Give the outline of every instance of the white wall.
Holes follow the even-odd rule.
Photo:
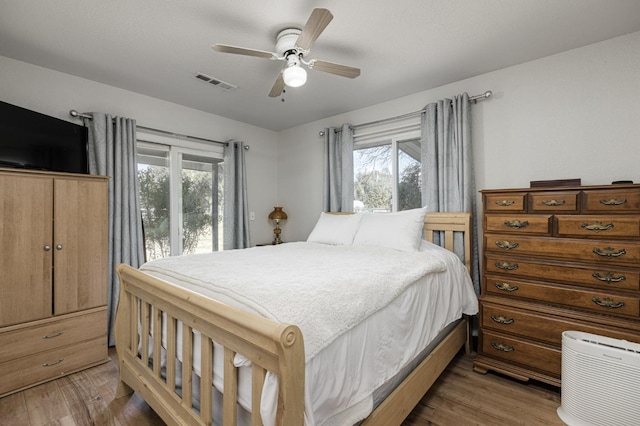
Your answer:
[[[249,210],[256,212],[256,220],[250,224],[253,244],[272,240],[272,227],[267,218],[277,200],[277,136],[275,132],[139,94],[0,56],[0,100],[65,120],[81,123],[68,115],[71,108],[83,112],[102,112],[136,119],[139,125],[209,139],[223,141],[233,138],[247,142],[251,147],[246,156],[249,199]]]
[[[322,208],[322,139],[317,132],[328,126],[339,126],[344,123],[357,124],[420,110],[428,103],[464,92],[474,95],[490,90],[495,94],[492,99],[480,102],[472,107],[472,131],[477,189],[528,187],[531,180],[581,178],[583,184],[607,184],[616,180],[632,180],[640,183],[640,32],[486,74],[427,91],[279,132],[278,181],[278,198],[290,217],[283,230],[285,240],[301,240],[308,236]]]

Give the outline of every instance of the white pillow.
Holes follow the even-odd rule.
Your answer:
[[[330,214],[322,212],[313,230],[306,241],[311,242],[336,245],[351,245],[355,234],[358,228],[359,223],[363,214]]]
[[[394,213],[364,213],[353,242],[354,245],[370,245],[390,248],[405,251],[418,251],[423,233],[424,219],[426,212],[426,207],[409,210]]]

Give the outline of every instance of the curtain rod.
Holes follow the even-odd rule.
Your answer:
[[[421,110],[412,112],[397,116],[389,118],[377,120],[369,122],[351,126],[352,129],[374,125],[403,119],[409,118],[420,115],[426,110],[421,108]],[[481,100],[489,99],[492,95],[492,91],[487,91],[481,94],[469,97],[469,102],[474,104]],[[320,130],[319,135],[324,136],[325,132]],[[341,129],[336,129],[335,132],[337,133],[341,131]]]
[[[159,129],[152,128],[143,126],[136,124],[136,128],[140,129],[155,132],[174,137],[181,139],[187,139],[212,143],[223,145],[228,145],[228,143],[226,142],[219,141],[203,138],[171,132]],[[75,118],[93,119],[92,115],[84,113],[80,113],[75,110],[70,110],[69,115]],[[243,145],[245,150],[249,150],[251,146],[247,145]]]

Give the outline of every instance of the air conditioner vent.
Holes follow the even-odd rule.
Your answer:
[[[226,90],[231,89],[237,89],[237,86],[215,78],[203,73],[197,73],[195,77],[198,79],[208,83],[212,85]]]

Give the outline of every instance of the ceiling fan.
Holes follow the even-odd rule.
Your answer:
[[[286,28],[279,32],[276,38],[275,49],[277,53],[222,44],[215,44],[211,47],[218,52],[237,54],[265,58],[273,60],[286,61],[286,65],[277,77],[275,82],[269,94],[270,97],[278,97],[283,93],[285,85],[292,87],[302,86],[306,81],[306,71],[301,64],[315,70],[349,78],[354,78],[360,76],[360,69],[318,59],[305,60],[304,58],[309,52],[312,45],[334,17],[329,10],[321,8],[315,8],[302,29],[294,28]]]

